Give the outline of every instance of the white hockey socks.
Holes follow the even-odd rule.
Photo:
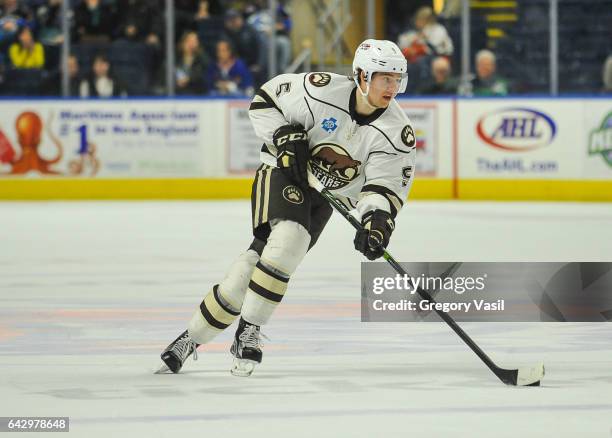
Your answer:
[[[201,303],[199,308],[194,314],[188,326],[190,337],[199,344],[203,344],[209,342],[231,324],[239,315],[248,285],[253,273],[254,266],[259,260],[258,254],[253,250],[248,250],[239,257],[231,266],[223,281],[212,288]]]
[[[262,253],[260,260],[256,265],[249,283],[247,293],[242,308],[242,317],[250,323],[260,326],[267,322],[285,294],[289,279],[307,252],[310,241],[310,235],[304,227],[296,222],[283,220],[272,224],[272,230]]]

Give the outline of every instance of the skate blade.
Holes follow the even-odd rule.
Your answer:
[[[165,374],[170,371],[169,367],[164,364],[163,364],[153,373],[156,374]]]
[[[251,360],[239,359],[235,358],[232,367],[230,371],[232,375],[239,377],[249,377],[253,373],[255,366],[257,362]]]

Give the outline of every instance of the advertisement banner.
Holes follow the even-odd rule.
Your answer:
[[[4,100],[0,106],[0,178],[40,178],[61,176],[75,178],[154,178],[249,177],[259,165],[261,140],[256,137],[248,117],[249,100],[184,100],[146,99],[96,100]],[[458,179],[501,180],[527,179],[534,180],[612,180],[612,105],[610,99],[500,99],[416,100],[406,99],[398,101],[413,124],[417,140],[417,172],[420,177],[437,179],[454,178],[456,165]]]
[[[584,103],[584,133],[582,145],[586,146],[582,149],[584,166],[583,169],[583,177],[586,179],[597,179],[612,180],[612,100],[591,100]]]
[[[580,165],[582,158],[578,145],[583,142],[581,125],[582,115],[582,105],[570,104],[562,100],[520,100],[489,99],[485,100],[459,100],[458,105],[459,155],[459,177],[469,179],[569,179],[581,177]]]
[[[437,104],[433,103],[415,103],[408,101],[401,101],[400,105],[410,120],[416,137],[416,145],[417,149],[416,166],[417,177],[422,176],[435,177],[437,173],[438,161],[438,111]]]
[[[205,158],[204,139],[210,135],[211,126],[198,104],[193,102],[143,101],[132,100],[94,101],[16,101],[4,102],[0,107],[0,177],[40,177],[55,176],[78,177],[113,177],[128,178],[151,177],[198,177],[203,175]]]
[[[250,101],[229,101],[227,104],[227,146],[228,162],[227,171],[231,174],[253,174],[260,165],[260,152],[263,143],[261,139],[256,136],[248,115],[248,109],[250,105]]]

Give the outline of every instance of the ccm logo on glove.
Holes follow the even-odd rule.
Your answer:
[[[273,135],[273,142],[277,150],[277,166],[283,173],[288,178],[298,185],[304,188],[308,186],[307,179],[307,164],[310,157],[308,138],[307,134],[303,127],[299,125],[285,125],[278,128]]]

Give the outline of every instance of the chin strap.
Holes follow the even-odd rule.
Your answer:
[[[379,108],[371,104],[368,97],[370,89],[370,85],[369,82],[366,82],[366,92],[364,93],[361,89],[361,87],[357,83],[357,87],[360,93],[364,99],[364,102],[370,109],[375,110],[379,109]]]

